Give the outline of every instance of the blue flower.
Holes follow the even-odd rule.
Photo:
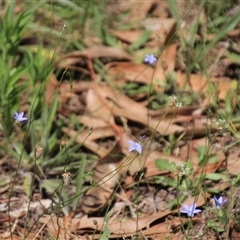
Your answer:
[[[27,117],[23,117],[24,113],[24,112],[19,113],[19,115],[15,110],[14,115],[14,117],[17,123],[27,120],[29,119]]]
[[[142,148],[141,144],[138,143],[131,140],[128,140],[129,146],[130,144],[129,148],[129,152],[131,152],[135,150],[136,151],[140,154],[142,153]]]
[[[224,204],[225,203],[229,200],[227,199],[223,199],[223,197],[221,196],[218,198],[217,199],[214,195],[215,202],[216,204],[216,206],[218,209],[222,207]]]
[[[182,213],[186,213],[189,217],[193,217],[194,215],[195,214],[201,212],[201,211],[200,209],[196,209],[196,203],[193,203],[195,204],[188,206],[190,205],[185,204],[181,205],[184,207],[179,211]]]
[[[144,59],[144,62],[147,63],[152,64],[156,62],[157,58],[152,54],[147,54]]]

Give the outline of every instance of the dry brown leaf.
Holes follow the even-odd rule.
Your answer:
[[[144,230],[135,231],[134,236],[138,236],[143,238],[143,239],[147,237],[153,239],[163,239],[180,240],[184,240],[185,238],[185,236],[181,233],[172,233],[172,230],[167,230],[166,224],[164,223],[160,223]],[[128,235],[122,234],[123,235],[113,233],[113,234],[110,235],[111,240],[113,238],[115,238],[131,236],[131,234],[126,234]],[[91,239],[100,239],[101,235],[99,234],[95,234],[89,237],[91,237]],[[88,240],[86,239],[84,238],[84,240]],[[183,221],[184,223],[184,220]]]
[[[79,219],[74,219],[72,218],[73,214],[71,212],[69,215],[63,218],[59,217],[54,216],[56,215],[45,216],[39,219],[39,223],[40,222],[47,225],[48,231],[55,237],[61,240],[64,240],[71,239],[71,233],[76,231],[78,229],[79,223]]]
[[[125,79],[125,81],[136,82],[147,84],[153,84],[155,91],[163,91],[162,87],[165,83],[165,74],[174,70],[175,66],[176,56],[177,51],[178,43],[176,43],[168,46],[158,59],[158,63],[154,69],[143,64],[136,64],[129,62],[112,62],[105,65],[106,68],[112,76],[117,83],[123,84]]]
[[[136,42],[141,36],[144,32],[144,30],[109,30],[110,34],[111,34],[121,40],[127,43],[131,43],[129,44]]]
[[[211,78],[211,81],[216,84],[218,92],[219,99],[224,100],[226,100],[226,97],[229,91],[230,93],[231,91],[232,103],[235,104],[235,92],[234,92],[236,84],[230,84],[234,82],[234,81],[228,78],[223,77],[221,78]]]
[[[22,240],[22,237],[20,237],[7,231],[5,232],[0,234],[0,239],[5,239],[18,240]]]
[[[59,84],[58,80],[57,80],[55,75],[53,74],[52,73],[49,77],[49,80],[47,81],[46,90],[45,96],[45,100],[48,104],[48,106],[50,106],[54,98],[54,92],[58,90],[57,87]]]
[[[149,154],[146,161],[146,172],[145,177],[147,178],[158,175],[166,174],[166,173],[170,171],[160,170],[157,168],[155,163],[156,159],[166,159],[170,162],[174,162],[172,163],[177,164],[185,163],[186,161],[185,159],[175,156],[166,154],[156,151],[154,151]],[[194,162],[192,163],[193,169],[195,169],[197,168],[197,166]]]
[[[225,154],[224,156],[223,152],[220,152],[219,156],[218,154],[217,156],[219,160],[219,162],[215,163],[210,163],[205,166],[204,166],[200,168],[195,172],[194,173],[194,178],[198,176],[202,176],[203,174],[212,173],[216,172],[219,168],[219,167],[223,165],[223,163],[225,160]]]
[[[93,59],[96,58],[104,57],[115,58],[119,59],[132,60],[132,56],[122,49],[121,49],[114,47],[110,47],[99,45],[97,46],[96,46],[89,48],[83,50],[82,53],[89,56],[89,57]]]
[[[115,137],[116,134],[112,127],[111,127],[107,126],[109,127],[95,128],[91,131],[91,134],[89,134],[90,131],[89,130],[85,130],[81,132],[82,138],[88,138],[89,141],[93,141],[98,139],[110,137]]]
[[[88,214],[91,213],[102,210],[105,208],[108,200],[112,194],[120,179],[122,175],[122,171],[118,168],[121,161],[120,148],[117,142],[108,153],[96,163],[93,169],[93,186],[86,192],[84,194],[81,200],[81,207],[84,212]]]
[[[231,239],[236,240],[240,239],[240,232],[235,229],[231,230],[233,231],[230,231],[231,236],[230,237]],[[238,227],[236,222],[235,226],[236,224],[236,229]]]
[[[91,116],[95,118],[99,118],[105,120],[105,121],[114,123],[114,120],[111,109],[108,105],[104,104],[105,102],[101,100],[104,98],[100,98],[93,89],[89,89],[87,93],[86,100],[86,105],[87,103],[86,109],[90,114]]]
[[[152,48],[159,48],[159,45],[162,46],[168,42],[172,37],[172,36],[175,32],[176,28],[176,23],[174,19],[159,19],[153,18],[155,19],[148,19],[141,22],[141,24],[146,28],[144,29],[152,31],[152,33],[148,40],[147,45],[148,46]],[[110,34],[127,43],[131,44],[137,41],[145,31],[143,30],[109,30]]]
[[[172,37],[176,30],[176,23],[174,19],[170,18],[164,18],[166,19],[158,18],[147,18],[149,19],[142,20],[141,23],[145,28],[146,30],[150,30],[153,32],[153,36],[155,36],[154,41],[147,45],[149,45],[152,47],[158,47],[159,49],[159,44],[160,42],[160,46],[166,45],[168,42]]]
[[[81,208],[86,214],[90,214],[94,212],[100,211],[101,212],[107,205],[108,201],[113,193],[115,188],[118,183],[120,178],[121,178],[121,175],[115,164],[105,163],[106,164],[101,164],[97,165],[94,169],[94,180],[93,182],[98,186],[90,188],[86,193],[85,192],[81,200]]]
[[[188,79],[186,74],[182,73],[181,71],[177,71],[177,75],[176,76],[177,82],[180,88],[184,88],[186,90],[192,90],[196,92],[200,92],[204,93],[203,89],[204,90],[206,90],[207,86],[207,80],[205,76],[203,76],[195,74],[191,74],[189,78],[190,79]]]
[[[111,76],[116,82],[116,85],[119,81],[122,85],[126,81],[130,82],[134,82],[146,84],[153,84],[155,90],[161,91],[161,87],[160,89],[159,84],[156,79],[160,79],[165,76],[164,75],[161,71],[161,74],[159,69],[158,72],[155,72],[155,77],[153,80],[154,69],[143,64],[136,64],[129,62],[112,62],[105,65],[105,66]],[[123,80],[125,81],[120,81]]]
[[[74,84],[68,83],[70,82],[65,82],[61,83],[61,85],[59,87],[59,91],[62,95],[63,94],[67,92],[70,92],[77,93],[87,90],[90,88],[93,88],[94,85],[93,82],[81,81],[79,82],[74,82]]]
[[[146,216],[142,218],[137,219],[139,220],[124,219],[120,222],[121,221],[110,223],[108,223],[108,227],[110,231],[111,234],[114,234],[114,236],[129,236],[137,231],[150,226],[151,223],[168,215],[172,212],[170,211],[166,211],[162,213],[157,213],[150,216]],[[79,228],[77,229],[86,229],[86,228],[103,230],[104,228],[104,218],[88,218],[86,219],[79,219]],[[99,223],[96,225],[93,223],[95,222]]]
[[[162,213],[157,213],[150,216],[146,216],[142,218],[138,218],[138,220],[127,220],[127,219],[121,222],[118,222],[110,224],[109,227],[110,232],[120,236],[124,235],[129,236],[129,235],[134,233],[139,230],[150,227],[150,224],[157,220],[162,218],[170,214],[172,212],[170,211],[166,211]]]
[[[107,122],[103,120],[98,118],[94,118],[86,115],[81,115],[83,116],[78,116],[78,119],[80,123],[90,128],[94,128],[93,129],[100,127],[99,128],[109,127],[108,126]]]
[[[108,109],[111,109],[113,115],[126,118],[130,120],[135,121],[147,126],[156,131],[164,135],[167,135],[178,132],[184,132],[184,128],[177,125],[171,123],[171,121],[166,121],[163,119],[156,120],[148,116],[148,109],[128,97],[124,95],[120,92],[111,88],[106,85],[96,86],[96,88],[101,97],[105,99],[106,104],[109,104]]]
[[[99,85],[95,85],[94,89],[89,89],[87,95],[86,100],[87,104],[86,109],[92,117],[99,118],[105,121],[115,130],[117,137],[121,137],[122,133],[122,132],[119,127],[115,124],[114,117],[112,113],[112,108],[114,108],[115,102],[112,102],[108,101],[108,93],[102,92],[102,90]]]
[[[179,155],[182,159],[190,159],[192,164],[196,166],[198,166],[199,161],[199,157],[198,148],[202,146],[211,146],[209,141],[208,138],[204,137],[204,138],[197,139],[193,139],[188,142],[188,144],[184,145],[181,149]],[[212,148],[209,149],[209,154],[216,154],[216,155],[218,159],[218,163],[215,163],[214,165],[210,165],[209,167],[210,169],[216,164],[216,165],[214,168],[216,171],[215,167],[219,167],[218,164],[223,162],[225,159],[226,158],[225,155],[221,149],[216,150]]]
[[[229,174],[235,175],[239,174],[240,158],[240,150],[239,145],[237,145],[233,147],[229,153],[227,157],[227,170]]]
[[[142,232],[145,236],[153,238],[154,236],[158,237],[155,239],[168,239],[168,238],[172,240],[179,240],[184,239],[183,236],[184,238],[183,234],[179,233],[175,235],[174,235],[172,231],[171,226],[176,226],[180,223],[173,220],[167,223],[165,222],[157,224],[149,228],[142,231]],[[181,220],[184,222],[186,222],[186,220]]]
[[[62,127],[62,132],[67,136],[71,138],[76,136],[77,134],[76,142],[80,144],[82,144],[87,148],[96,154],[101,157],[103,157],[107,155],[109,151],[106,148],[99,146],[100,145],[94,142],[89,140],[86,136],[81,136],[83,135],[79,134],[74,130],[64,127]]]
[[[161,69],[164,65],[165,66],[164,68],[166,72],[172,72],[175,68],[176,57],[177,53],[177,49],[179,45],[179,43],[176,43],[169,45],[165,50],[160,56],[160,59],[159,57],[157,68],[160,67]]]
[[[85,58],[90,57],[91,59],[103,57],[107,57],[121,59],[132,60],[132,57],[123,50],[116,48],[103,46],[99,45],[100,46],[96,46],[89,48],[88,48],[82,51],[77,51],[64,55],[60,57],[55,61],[55,65],[61,68],[65,68],[68,66],[74,65],[83,59],[87,59]]]
[[[154,0],[142,1],[140,5],[138,1],[129,0],[131,1],[120,1],[118,2],[119,6],[118,5],[119,11],[129,11],[129,13],[126,19],[126,21],[127,23],[132,22],[136,22],[140,20],[145,18],[151,8],[153,8],[157,1],[158,0]]]
[[[208,81],[206,77],[204,76],[199,75],[195,74],[191,74],[187,80],[187,75],[178,71],[177,72],[177,81],[180,88],[184,88],[185,90],[189,90],[189,89],[195,92],[200,92],[204,95],[206,93],[208,85]],[[227,95],[229,91],[232,91],[233,99],[234,97],[234,86],[232,86],[229,78],[211,78],[210,80],[211,82],[216,84],[216,92],[218,95],[219,99],[224,100],[225,100]],[[209,102],[209,99],[207,99],[207,102]]]
[[[186,115],[186,117],[189,117],[189,114],[192,119],[192,116],[191,116],[194,111],[200,107],[198,106],[184,106],[180,108],[164,108],[156,110],[150,110],[149,112],[149,116],[155,117],[156,116],[161,117],[162,115],[166,115],[166,116],[170,115],[173,119],[171,120],[176,123],[175,118],[179,118],[183,117],[179,115]]]
[[[196,203],[198,207],[203,206],[205,203],[206,199],[210,197],[210,194],[206,192],[201,191],[201,193],[197,196],[189,198],[185,201],[184,200],[184,204],[191,205],[195,203]],[[173,211],[176,212],[178,212],[178,210]]]

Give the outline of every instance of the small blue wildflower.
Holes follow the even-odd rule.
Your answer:
[[[131,152],[135,150],[136,151],[140,154],[142,153],[142,148],[141,144],[138,143],[131,140],[128,140],[129,146],[130,144],[129,148],[129,152]]]
[[[14,115],[14,119],[15,119],[17,123],[27,120],[29,119],[27,117],[23,117],[24,113],[24,112],[19,113],[19,115],[15,110]]]
[[[157,58],[152,54],[147,54],[144,59],[144,62],[147,63],[152,64],[156,62]]]
[[[195,214],[201,212],[201,211],[200,209],[196,209],[196,203],[193,203],[195,204],[188,206],[190,205],[185,204],[181,205],[184,207],[180,210],[181,213],[185,213],[189,216],[187,217],[193,217],[194,215]]]
[[[215,201],[217,209],[219,209],[229,200],[227,199],[223,199],[223,197],[221,196],[218,198],[217,198],[214,196]]]

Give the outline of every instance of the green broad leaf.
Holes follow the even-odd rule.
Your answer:
[[[221,180],[223,176],[221,175],[223,174],[217,173],[207,173],[205,177],[205,178],[213,181],[217,181]]]
[[[62,185],[63,181],[62,183],[62,180],[58,179],[44,179],[43,181],[42,179],[41,187],[46,189],[49,193],[51,193],[55,192],[58,187]]]
[[[178,183],[177,178],[173,178],[161,176],[156,176],[154,179],[156,183],[157,184],[161,184],[162,186],[166,186],[177,187],[178,185]]]
[[[219,194],[219,189],[209,188],[205,188],[205,191],[212,194],[212,195],[216,195]]]
[[[23,183],[24,192],[25,192],[28,197],[31,197],[32,193],[32,182],[33,180],[32,175],[27,175],[24,180]]]
[[[176,169],[176,165],[168,160],[169,159],[157,159],[155,162],[155,163],[159,170],[163,170],[174,171]]]
[[[210,218],[207,222],[207,225],[208,227],[213,229],[218,232],[223,232],[225,231],[224,227],[221,223],[216,221],[217,220],[211,219]]]
[[[206,161],[205,159],[206,159],[207,150],[206,146],[199,146],[197,149],[198,153],[198,157],[199,165],[200,165],[204,164],[202,163]]]
[[[220,208],[217,212],[217,215],[220,222],[224,225],[227,223],[229,218],[228,217],[227,210],[225,209]]]

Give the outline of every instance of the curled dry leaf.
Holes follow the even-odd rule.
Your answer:
[[[165,68],[164,69],[166,73],[174,71],[175,67],[176,58],[177,54],[177,49],[179,45],[178,43],[174,43],[174,44],[169,45],[161,55],[160,55],[157,68],[161,68],[164,63]]]
[[[125,84],[126,80],[128,82],[135,82],[145,84],[150,84],[152,83],[155,89],[159,91],[161,91],[161,87],[160,89],[159,84],[156,77],[152,81],[152,77],[154,73],[154,69],[146,66],[147,65],[141,64],[136,64],[129,62],[112,62],[105,65],[105,66],[109,73],[116,83],[120,85]]]
[[[119,91],[113,89],[106,85],[96,87],[97,91],[105,104],[114,116],[123,117],[130,120],[143,124],[151,128],[164,135],[167,135],[178,132],[184,132],[184,128],[177,125],[171,123],[171,121],[162,120],[162,119],[157,120],[152,118],[148,115],[149,110],[140,104],[131,99],[125,95],[124,95]],[[108,117],[110,113],[106,111]]]
[[[78,119],[79,123],[80,123],[90,128],[93,128],[93,130],[97,128],[104,128],[109,126],[107,122],[101,119],[94,118],[86,115],[81,115],[83,116],[78,116]]]
[[[151,43],[151,47],[159,47],[159,42],[160,44],[160,46],[167,45],[168,40],[172,38],[176,30],[176,22],[174,19],[170,18],[164,18],[166,19],[158,18],[149,18],[142,21],[141,22],[141,26],[142,24],[145,28],[145,29],[153,31],[154,37],[155,37],[154,42],[154,43],[155,44]]]
[[[48,230],[54,237],[60,239],[58,240],[62,240],[71,239],[71,236],[73,232],[76,232],[79,226],[79,219],[73,219],[73,213],[70,213],[69,215],[63,218],[55,216],[54,214],[47,216],[45,216],[39,219],[39,222],[45,224],[43,225],[47,225]]]
[[[118,6],[118,8],[120,11],[129,12],[127,17],[126,20],[127,23],[132,22],[137,22],[145,18],[151,9],[153,9],[156,4],[159,1],[155,0],[149,0],[147,1],[142,1],[140,5],[138,1],[121,1],[117,2]]]
[[[100,144],[95,143],[94,141],[90,141],[86,136],[83,136],[76,131],[65,127],[62,127],[62,131],[65,135],[70,137],[71,138],[77,136],[76,138],[76,142],[80,144],[82,144],[87,148],[96,154],[101,157],[105,156],[109,151],[105,148],[98,145]]]
[[[144,32],[144,30],[111,30],[108,32],[114,36],[123,41],[129,43],[133,43],[137,41],[141,36]]]
[[[124,236],[126,237],[131,236],[137,232],[143,230],[144,236],[150,236],[153,234],[159,233],[159,227],[163,234],[162,236],[172,233],[171,225],[177,226],[183,223],[185,220],[179,221],[174,220],[169,224],[171,224],[168,228],[165,223],[156,224],[153,223],[165,217],[171,213],[171,211],[166,211],[162,213],[157,213],[150,216],[145,216],[138,219],[138,221],[134,220],[124,219],[124,221],[120,221],[108,223],[108,227],[110,232],[110,238],[116,238]],[[60,240],[66,233],[68,237],[73,232],[85,229],[91,229],[95,231],[104,229],[105,219],[98,217],[93,218],[73,219],[69,217],[62,218],[54,216],[43,216],[39,221],[44,224],[46,224],[50,232],[55,236],[60,230]],[[101,235],[95,234],[92,237],[92,239],[99,239]],[[153,224],[154,224],[154,228],[150,228],[148,227]]]
[[[87,93],[86,100],[86,105],[87,103],[86,109],[90,114],[93,117],[102,119],[108,122],[114,122],[114,118],[111,109],[111,107],[105,104],[105,99],[98,95],[99,91],[97,93],[96,89],[94,92],[94,89],[89,89]]]
[[[82,59],[91,58],[91,59],[103,57],[108,57],[112,58],[121,59],[132,60],[132,57],[123,50],[117,48],[102,46],[98,45],[100,46],[96,46],[89,48],[88,48],[82,51],[77,51],[66,54],[58,58],[54,63],[57,67],[64,68],[71,66],[72,66],[77,63]]]
[[[50,106],[54,98],[54,94],[57,89],[58,84],[58,80],[57,80],[55,75],[53,73],[49,76],[49,80],[47,82],[45,95],[45,99],[48,104],[48,106]]]
[[[81,203],[82,205],[82,210],[86,213],[91,213],[103,210],[106,206],[117,185],[121,183],[122,176],[124,176],[128,171],[132,176],[141,169],[143,168],[146,159],[142,156],[133,153],[129,158],[128,146],[119,143],[123,143],[127,142],[127,138],[124,134],[125,137],[112,148],[108,155],[99,160],[94,167],[93,170],[94,175],[93,180],[93,187],[91,188],[83,195]],[[127,156],[123,158],[123,152]]]
[[[107,155],[98,161],[93,169],[94,176],[93,177],[93,186],[86,192],[84,194],[81,200],[81,207],[84,212],[88,214],[91,213],[102,210],[105,208],[108,201],[120,179],[122,174],[118,166],[122,155],[116,155],[120,153],[120,149],[118,143],[111,149]]]
[[[179,71],[177,73],[177,81],[180,88],[188,89],[193,91],[196,92],[206,93],[207,92],[208,84],[208,79],[204,76],[196,74],[191,74],[188,80],[187,75]],[[236,84],[231,84],[234,82],[227,78],[210,78],[210,82],[215,83],[215,86],[217,90],[219,99],[221,100],[225,100],[227,95],[230,90],[232,98],[233,102],[235,97],[234,95],[234,91],[236,87]],[[207,99],[208,104],[209,103],[209,99]]]

